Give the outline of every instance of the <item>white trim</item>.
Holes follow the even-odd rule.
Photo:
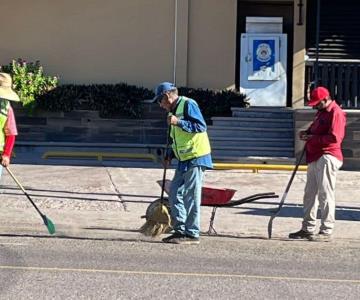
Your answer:
[[[322,62],[339,62],[356,63],[360,63],[360,59],[320,59],[317,61]],[[317,60],[313,58],[310,58],[305,61],[307,62],[314,62]]]

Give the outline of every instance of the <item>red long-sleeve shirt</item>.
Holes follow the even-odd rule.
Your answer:
[[[2,154],[4,156],[6,156],[10,157],[12,153],[13,148],[15,143],[15,135],[8,135],[10,136],[6,136],[4,148]]]
[[[17,129],[14,113],[12,107],[10,106],[8,111],[7,120],[5,124],[5,127],[3,128],[5,136],[5,143],[3,151],[1,154],[2,156],[6,156],[10,157],[15,143],[16,135],[18,134]]]
[[[315,119],[307,131],[308,134],[313,135],[306,143],[306,160],[308,164],[319,159],[323,154],[329,154],[335,157],[341,161],[343,161],[343,157],[341,149],[341,144],[345,135],[346,117],[345,113],[338,105],[335,101],[332,101],[330,105],[323,110],[317,112]]]

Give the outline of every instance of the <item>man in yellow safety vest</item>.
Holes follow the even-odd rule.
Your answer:
[[[163,82],[156,87],[154,100],[160,104],[168,113],[167,123],[170,127],[171,149],[167,155],[167,160],[168,165],[173,157],[179,161],[171,185],[169,199],[174,232],[173,234],[163,239],[164,243],[185,244],[199,244],[200,226],[200,211],[202,186],[205,169],[212,168],[211,150],[207,132],[207,127],[205,121],[198,105],[195,100],[182,96],[178,96],[178,91],[175,85],[169,82]]]

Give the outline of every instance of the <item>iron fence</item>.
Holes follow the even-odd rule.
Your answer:
[[[360,60],[323,60],[318,61],[318,77],[319,81],[318,84],[328,88],[332,96],[343,108],[352,109],[360,109]],[[315,74],[314,73],[314,60],[308,60],[306,63],[305,84],[304,97],[305,101],[308,101],[308,93],[310,84],[314,81]]]

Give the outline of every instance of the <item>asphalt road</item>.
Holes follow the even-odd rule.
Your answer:
[[[271,210],[277,207],[278,199],[269,199],[227,209],[218,209],[214,225],[220,236],[203,236],[200,246],[186,246],[168,245],[141,237],[137,231],[144,221],[140,216],[144,214],[149,203],[160,196],[160,188],[156,181],[162,178],[162,168],[47,165],[12,165],[14,171],[41,209],[56,225],[56,234],[50,237],[36,212],[6,173],[1,179],[3,186],[0,202],[0,299],[194,299],[358,299],[360,290],[360,223],[359,188],[360,172],[340,172],[337,184],[337,218],[334,242],[326,243],[290,241],[286,240],[289,232],[300,229],[302,212],[301,202],[306,175],[300,172],[296,177],[281,215],[274,221],[273,240],[267,240],[267,226]],[[281,196],[289,178],[289,172],[263,172],[256,174],[239,170],[207,172],[206,184],[216,187],[229,187],[237,190],[234,200],[256,193],[272,191]],[[202,206],[202,231],[207,232],[212,208]],[[174,172],[170,168],[168,178]]]
[[[118,239],[80,239],[0,236],[0,299],[358,299],[360,291],[360,240],[345,240],[326,243],[231,237],[203,237],[200,246],[171,245],[152,241],[141,240],[137,233],[132,233]]]

